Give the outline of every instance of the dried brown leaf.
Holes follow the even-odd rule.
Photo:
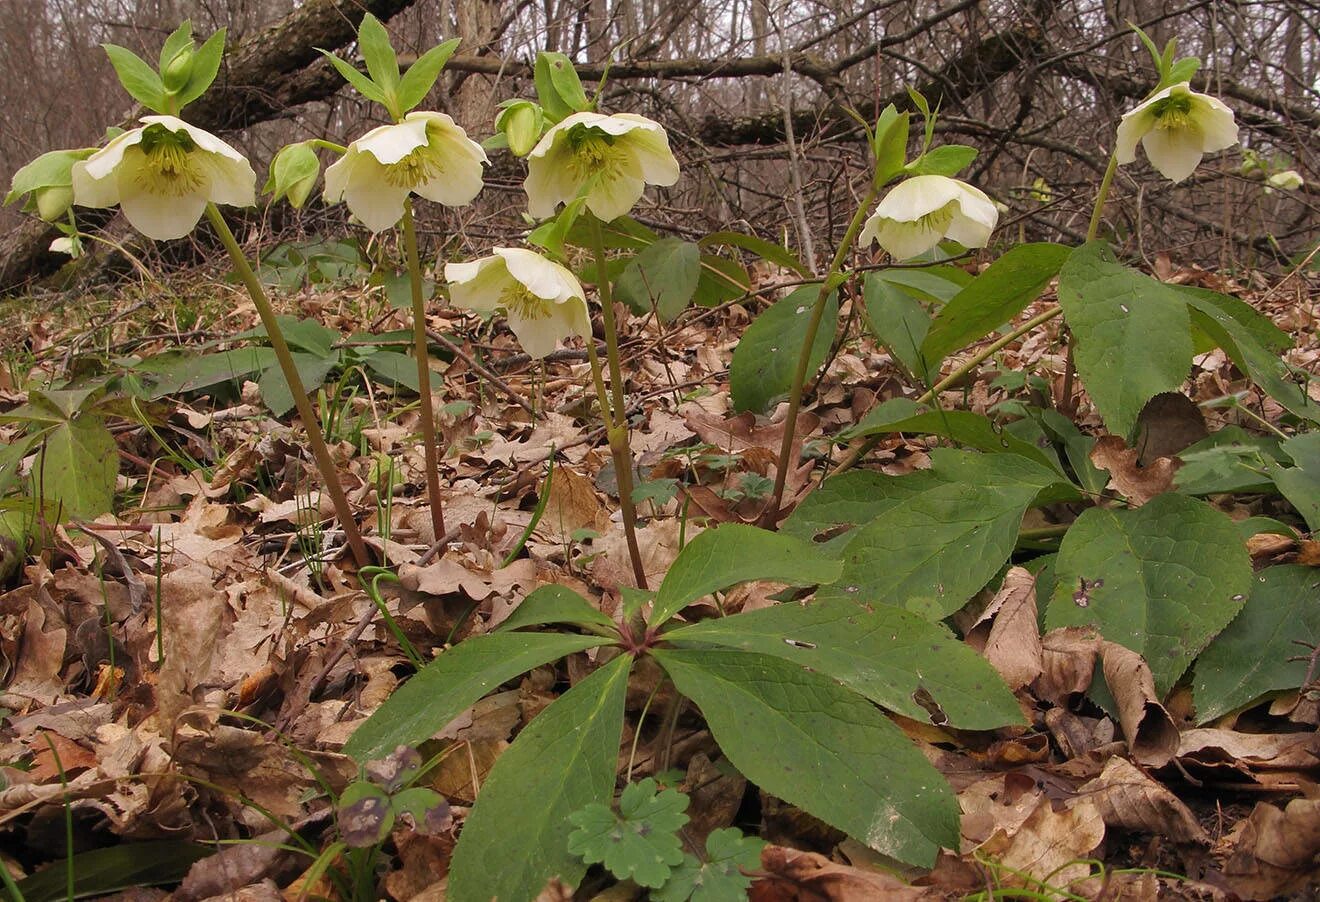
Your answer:
[[[1174,475],[1182,463],[1175,458],[1169,457],[1155,458],[1145,465],[1138,463],[1139,451],[1128,448],[1120,436],[1106,435],[1098,438],[1090,454],[1090,460],[1093,465],[1110,473],[1109,486],[1129,501],[1131,507],[1139,507],[1155,497],[1172,489]]]
[[[1238,830],[1232,853],[1223,869],[1230,885],[1245,899],[1270,899],[1316,885],[1320,852],[1320,799],[1294,799],[1283,809],[1267,803],[1259,803]]]
[[[1114,757],[1109,760],[1100,776],[1080,786],[1077,794],[1087,797],[1098,808],[1107,826],[1154,834],[1179,842],[1209,843],[1209,838],[1188,807],[1169,790],[1125,759]]]
[[[1171,717],[1160,702],[1155,690],[1152,672],[1141,656],[1117,643],[1103,642],[1101,652],[1105,681],[1118,706],[1119,721],[1134,761],[1150,767],[1160,767],[1172,760],[1178,749],[1179,732]]]
[[[1042,672],[1042,645],[1038,627],[1034,577],[1022,567],[1013,567],[1006,575],[1001,588],[967,636],[968,642],[979,648],[984,656],[1000,674],[1011,689],[1019,689],[1033,682]]]
[[[748,892],[751,902],[872,902],[879,899],[901,902],[932,897],[932,891],[908,885],[895,876],[834,863],[820,854],[771,845],[762,849],[761,864],[767,875],[755,881]]]

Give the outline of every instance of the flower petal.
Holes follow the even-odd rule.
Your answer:
[[[621,172],[607,173],[596,181],[589,189],[586,199],[586,207],[601,221],[608,222],[628,213],[642,196],[646,184],[641,177]]]
[[[568,151],[561,143],[560,147],[549,149],[539,157],[528,156],[528,173],[524,181],[524,189],[528,197],[529,212],[535,219],[543,219],[552,216],[560,203],[568,203],[577,195],[582,183],[574,177],[569,165]]]
[[[427,119],[423,117],[410,117],[403,122],[377,127],[352,143],[351,148],[363,153],[369,153],[381,163],[387,165],[399,162],[419,147],[427,146]]]
[[[959,186],[965,184],[949,177],[937,175],[920,175],[906,179],[890,190],[877,207],[875,215],[900,222],[910,222],[918,220],[960,198],[962,193]]]
[[[424,198],[450,206],[462,206],[471,202],[480,192],[484,185],[482,163],[475,159],[454,154],[446,158],[445,169],[439,176],[413,187],[413,191]]]
[[[670,148],[667,137],[662,130],[639,129],[627,135],[625,139],[628,151],[639,163],[642,177],[646,183],[659,186],[670,186],[676,183],[679,177],[679,165]]]
[[[1206,95],[1196,95],[1198,106],[1196,110],[1196,119],[1202,131],[1202,151],[1209,152],[1222,150],[1238,144],[1238,129],[1232,110],[1217,99]]]
[[[902,222],[875,214],[869,221],[864,232],[869,232],[871,237],[896,260],[903,260],[918,256],[936,246],[944,235],[940,230],[931,226],[926,220],[906,221]]]
[[[215,203],[243,207],[255,205],[255,185],[256,175],[249,162],[241,156],[236,160],[224,155],[211,156],[206,165],[210,171],[210,187],[208,193],[209,200]]]
[[[343,198],[352,213],[372,232],[381,232],[394,226],[402,219],[405,201],[410,193],[406,187],[397,187],[389,183],[383,176],[383,167],[363,161],[343,188]]]
[[[1178,183],[1189,177],[1199,164],[1203,155],[1203,138],[1198,130],[1189,128],[1173,128],[1155,127],[1142,138],[1142,145],[1153,167],[1171,181]]]
[[[535,295],[544,299],[560,302],[573,298],[585,299],[585,293],[574,275],[564,267],[532,251],[524,249],[495,247],[493,253],[503,259],[509,274]]]
[[[184,237],[194,229],[207,203],[207,198],[201,191],[179,196],[167,194],[157,194],[138,189],[135,184],[136,174],[133,156],[129,155],[119,169],[117,175],[121,197],[120,206],[124,215],[133,227],[147,237],[157,240],[168,240]]]
[[[445,264],[445,277],[449,284],[451,305],[485,314],[491,313],[498,307],[505,288],[513,282],[502,257],[492,255],[473,261]]]

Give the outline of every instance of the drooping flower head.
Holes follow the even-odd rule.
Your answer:
[[[490,256],[467,262],[445,264],[445,277],[450,284],[450,299],[455,306],[486,314],[501,310],[506,314],[511,329],[528,355],[539,359],[552,352],[562,339],[570,335],[589,336],[591,330],[584,292],[576,277],[566,268],[530,250],[496,247]]]
[[[210,133],[167,115],[143,116],[143,126],[121,134],[85,160],[73,164],[71,172],[74,203],[89,207],[110,207],[118,204],[129,222],[143,234],[158,241],[183,237],[195,227],[208,202],[237,206],[251,206],[255,201],[255,173],[248,162],[237,150]]]
[[[1199,164],[1204,154],[1224,149],[1237,143],[1238,130],[1232,111],[1216,98],[1191,91],[1188,82],[1181,82],[1161,90],[1124,115],[1118,127],[1115,152],[1119,165],[1135,161],[1137,143],[1141,143],[1153,167],[1167,178],[1176,183],[1186,179]]]
[[[450,206],[461,206],[471,202],[483,187],[482,164],[489,162],[484,150],[449,116],[438,112],[411,112],[398,124],[379,126],[352,143],[341,158],[325,170],[325,198],[331,202],[345,201],[353,214],[375,233],[389,229],[402,219],[405,198],[411,193]]]
[[[896,259],[903,260],[917,256],[933,248],[944,238],[949,238],[969,248],[985,246],[998,221],[998,211],[993,201],[980,190],[962,181],[942,175],[919,175],[900,182],[881,201],[866,223],[860,237],[863,242],[876,241]]]
[[[643,116],[625,113],[608,115],[592,112],[579,112],[568,116],[546,132],[528,156],[529,171],[524,183],[529,199],[529,213],[539,219],[553,215],[559,204],[571,202],[586,185],[585,205],[599,220],[610,221],[629,212],[642,195],[645,185],[671,186],[678,180],[679,169],[662,126]]]

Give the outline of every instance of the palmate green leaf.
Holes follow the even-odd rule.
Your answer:
[[[444,66],[459,46],[461,38],[454,38],[433,47],[421,56],[404,72],[400,81],[397,93],[401,114],[410,111],[422,102],[435,84]]]
[[[610,617],[605,614],[576,592],[563,586],[551,584],[540,587],[528,594],[508,618],[497,627],[497,631],[508,631],[530,626],[565,623],[583,626],[612,628],[614,624]]]
[[[688,542],[673,563],[657,591],[650,620],[652,625],[663,624],[692,602],[711,593],[753,580],[773,580],[799,586],[818,584],[834,579],[841,571],[838,562],[826,556],[811,544],[796,538],[740,524],[727,524],[720,527],[707,530]]]
[[[1063,539],[1054,568],[1056,582],[1044,617],[1047,630],[1068,626],[1096,626],[1104,637],[1143,655],[1151,667],[1157,692],[1165,695],[1209,641],[1237,615],[1251,590],[1251,561],[1231,519],[1204,502],[1169,492],[1132,511],[1090,508],[1076,520]]]
[[[579,651],[605,644],[608,640],[592,636],[508,632],[469,638],[443,653],[407,681],[356,730],[344,747],[344,753],[362,762],[388,754],[400,745],[414,746],[428,738],[497,686],[530,669]]]
[[[102,45],[122,85],[131,96],[146,107],[157,113],[166,113],[165,89],[159,74],[151,66],[130,50],[114,44],[106,43]]]
[[[697,704],[722,750],[738,770],[759,787],[844,831],[871,848],[909,864],[931,867],[941,847],[956,848],[959,840],[959,806],[948,784],[904,734],[869,702],[826,677],[766,655],[714,649],[675,650],[658,649],[653,653],[681,693]]]
[[[931,370],[937,371],[942,360],[950,353],[989,334],[997,328],[1011,321],[1035,299],[1059,271],[1071,252],[1069,247],[1048,243],[1034,243],[1015,246],[995,261],[949,301],[936,317],[922,343],[921,350]]]
[[[706,841],[706,854],[704,862],[689,854],[685,855],[682,864],[675,868],[668,881],[660,890],[652,892],[651,898],[658,902],[745,902],[752,879],[742,871],[759,871],[761,852],[766,843],[758,837],[744,835],[736,828],[723,828],[711,832]]]
[[[358,45],[368,72],[373,82],[388,96],[394,94],[400,80],[400,73],[397,56],[392,46],[387,30],[377,17],[369,12],[363,16],[358,31]]]
[[[950,144],[935,147],[907,166],[906,171],[911,175],[937,175],[950,177],[956,175],[973,162],[978,154],[977,149],[968,145]]]
[[[1320,571],[1299,564],[1269,567],[1254,576],[1251,595],[1241,613],[1220,633],[1197,659],[1193,683],[1198,723],[1202,724],[1253,703],[1274,692],[1299,688],[1306,676],[1308,661],[1299,652],[1303,643],[1314,646],[1320,639]]]
[[[1073,335],[1076,369],[1111,433],[1128,436],[1147,401],[1159,393],[1177,390],[1187,378],[1193,354],[1188,308],[1182,297],[1169,286],[1117,263],[1107,244],[1095,240],[1072,252],[1059,272],[1059,301]]]
[[[277,363],[266,370],[258,379],[258,388],[263,401],[276,417],[284,416],[295,407],[295,398],[281,367]],[[291,355],[303,386],[309,393],[313,393],[324,384],[329,374],[339,363],[337,356],[324,357],[314,354],[293,351]]]
[[[745,331],[734,352],[728,376],[735,411],[765,412],[789,393],[820,286],[812,284],[797,289],[760,314]],[[822,364],[833,340],[838,318],[838,292],[832,292],[827,299],[823,316],[812,347],[808,377]]]
[[[217,76],[223,55],[226,37],[226,29],[221,28],[210,37],[193,53],[188,80],[177,96],[177,104],[181,108],[201,97],[211,85]]]
[[[692,301],[701,274],[700,247],[695,243],[676,238],[665,238],[656,241],[636,255],[627,265],[615,283],[614,288],[617,298],[625,302],[637,315],[647,315],[654,309],[664,323],[672,322]]]
[[[568,851],[567,816],[593,803],[607,802],[612,798],[622,730],[627,681],[632,658],[624,654],[585,678],[534,718],[495,763],[463,828],[451,864],[447,898],[455,902],[526,902],[536,897],[551,877],[557,876],[569,886],[576,886],[587,869],[582,860]]]
[[[690,798],[674,789],[659,791],[655,779],[647,778],[624,788],[617,815],[607,804],[593,803],[570,815],[568,820],[575,828],[569,837],[568,850],[590,864],[602,863],[617,879],[629,879],[642,886],[653,888],[660,887],[668,880],[672,869],[683,862],[682,842],[677,833],[689,820],[686,810]]]
[[[62,518],[91,519],[112,509],[119,459],[117,446],[103,419],[91,413],[81,413],[50,428],[45,432],[42,446],[34,466],[34,479],[37,490],[47,503],[58,503]]]
[[[896,605],[937,621],[955,611],[990,580],[1012,553],[1025,511],[1040,492],[1059,481],[1058,475],[1037,463],[1014,454],[993,454],[937,449],[931,453],[932,469],[900,478],[916,480],[917,490],[853,533],[844,550],[842,576],[817,591],[818,599],[846,598],[862,604],[877,603]]]
[[[665,640],[684,646],[722,647],[774,656],[832,678],[858,694],[907,717],[965,729],[981,730],[1022,723],[1021,711],[1013,695],[990,664],[967,645],[956,639],[945,626],[892,606],[880,604],[863,606],[838,598],[806,604],[787,603],[682,627],[666,634]]]
[[[1013,453],[1054,469],[1056,464],[1046,452],[1032,443],[1016,436],[983,414],[961,410],[930,410],[907,398],[894,398],[879,405],[845,434],[849,439],[889,433],[916,433],[937,435],[957,443],[991,453]]]
[[[1320,431],[1293,436],[1281,443],[1280,450],[1291,459],[1293,466],[1287,468],[1277,465],[1270,467],[1268,471],[1279,491],[1285,496],[1306,522],[1311,533],[1320,533]]]
[[[864,277],[863,288],[866,322],[870,331],[907,373],[910,378],[929,384],[930,372],[920,350],[931,324],[931,317],[922,304],[904,287],[886,279],[883,272],[871,272]]]
[[[816,543],[822,552],[837,556],[852,538],[851,530],[872,521],[903,500],[928,489],[932,481],[919,472],[906,477],[895,477],[869,471],[852,470],[828,479],[806,497],[780,526],[780,533]]]
[[[387,94],[373,80],[359,71],[352,65],[331,52],[323,49],[317,49],[328,60],[341,76],[348,82],[364,97],[371,101],[387,105]]]

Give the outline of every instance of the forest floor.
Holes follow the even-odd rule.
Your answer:
[[[331,796],[358,775],[342,744],[409,674],[409,657],[358,582],[296,428],[269,415],[251,373],[108,414],[120,462],[114,516],[57,528],[41,555],[14,562],[0,595],[0,866],[25,883],[27,899],[64,897],[66,833],[76,850],[117,849],[128,854],[77,876],[88,894],[120,892],[125,899],[284,898],[329,894],[323,874],[271,824],[291,825],[315,849],[336,838]],[[1037,898],[1311,898],[1320,833],[1320,708],[1310,692],[1290,692],[1196,728],[1188,689],[1178,686],[1164,703],[1180,733],[1170,763],[1154,769],[1131,762],[1114,720],[1081,697],[1053,706],[1023,687],[1017,695],[1033,726],[975,733],[893,718],[953,785],[963,810],[963,849],[946,851],[932,871],[907,870],[757,789],[725,765],[697,712],[686,710],[669,733],[646,722],[629,757],[644,695],[629,698],[624,754],[633,778],[660,775],[690,793],[693,835],[733,825],[768,841],[751,891],[756,900],[1005,897],[1016,888]],[[353,344],[401,342],[408,316],[354,271],[275,293],[282,312],[328,326],[339,338],[318,403],[347,488],[374,553],[400,576],[382,591],[393,620],[424,657],[498,627],[533,588],[552,583],[573,588],[613,617],[631,578],[610,454],[593,408],[588,367],[579,345],[532,364],[505,330],[433,303],[429,328],[457,340],[461,355],[437,347],[446,535],[435,535],[424,497],[416,399],[358,365]],[[668,327],[634,316],[622,326],[634,455],[645,495],[639,534],[648,579],[658,584],[684,543],[712,524],[756,521],[766,500],[785,415],[733,414],[727,385],[731,354],[752,316],[785,291],[786,275],[762,269],[757,295],[715,309],[692,309]],[[179,347],[212,354],[258,322],[241,287],[202,268],[169,279],[32,295],[0,303],[0,415],[20,409],[31,386],[73,377],[130,376],[130,363]],[[451,849],[487,772],[526,723],[592,668],[585,652],[504,685],[430,743],[453,750],[426,779],[452,805],[452,826],[429,835],[399,824],[384,842],[380,891],[395,899],[441,899]],[[796,428],[807,465],[789,476],[788,498],[801,499],[845,452],[829,439],[908,386],[846,297],[840,319],[850,324]],[[1060,395],[1064,360],[1056,319],[985,363],[970,382],[940,399],[944,406],[1000,415]],[[1290,363],[1320,375],[1320,279],[1302,272],[1282,280],[1253,274],[1237,282],[1156,260],[1158,277],[1242,296],[1295,338]],[[1200,355],[1185,390],[1212,427],[1277,422],[1283,411],[1253,391],[1220,350]],[[934,437],[894,435],[878,445],[862,466],[896,477],[927,467]],[[1303,537],[1255,537],[1254,562],[1320,564],[1320,545]],[[751,582],[719,599],[721,614],[767,606],[782,586]],[[1210,499],[1236,519],[1272,512],[1270,499],[1237,493]],[[592,869],[578,894],[621,899],[640,894]],[[1013,603],[1008,589],[981,594],[953,623],[968,627],[991,601]],[[1210,402],[1244,391],[1255,417]],[[1084,432],[1104,432],[1083,396],[1076,420]],[[0,421],[0,444],[13,440],[24,424]],[[1182,412],[1150,428],[1188,428]],[[183,847],[212,855],[192,868]]]

